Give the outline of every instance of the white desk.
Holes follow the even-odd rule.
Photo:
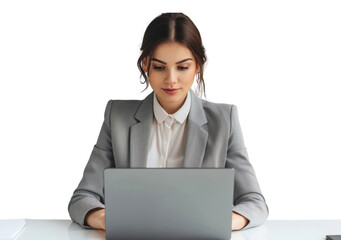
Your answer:
[[[309,240],[324,240],[326,235],[341,235],[341,220],[301,220],[297,221],[277,220],[269,220],[263,225],[258,227],[245,230],[232,232],[232,236],[231,240]],[[104,240],[105,238],[99,231],[84,229],[70,220],[36,220],[26,219],[26,226],[17,236],[14,240],[58,240],[85,240],[89,239],[100,240]]]

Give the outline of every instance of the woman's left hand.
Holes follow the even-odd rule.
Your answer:
[[[249,222],[249,220],[243,216],[235,212],[232,212],[232,230],[239,230],[245,227]]]

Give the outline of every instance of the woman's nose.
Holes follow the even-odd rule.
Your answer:
[[[166,83],[173,83],[177,82],[177,76],[175,72],[176,71],[170,70],[167,75],[166,79],[165,80]]]

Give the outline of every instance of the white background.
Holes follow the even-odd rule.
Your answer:
[[[207,100],[237,105],[245,142],[262,190],[270,210],[269,219],[341,219],[340,160],[341,112],[340,108],[341,54],[341,2],[324,0],[244,1],[69,1],[0,1],[0,8],[0,149],[0,182],[1,186],[0,209],[0,218],[43,218],[68,219],[67,205],[82,176],[84,168],[99,134],[104,117],[105,106],[109,99],[142,99],[151,92],[151,88],[141,93],[145,86],[140,84],[139,73],[136,65],[143,34],[150,21],[163,12],[182,12],[188,15],[200,30],[208,58],[205,74]]]

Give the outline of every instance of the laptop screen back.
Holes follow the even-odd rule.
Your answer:
[[[189,169],[185,168],[113,168],[105,170],[104,175],[106,218],[106,239],[204,239],[230,239],[231,233],[231,220],[233,199],[234,169],[202,168]]]

